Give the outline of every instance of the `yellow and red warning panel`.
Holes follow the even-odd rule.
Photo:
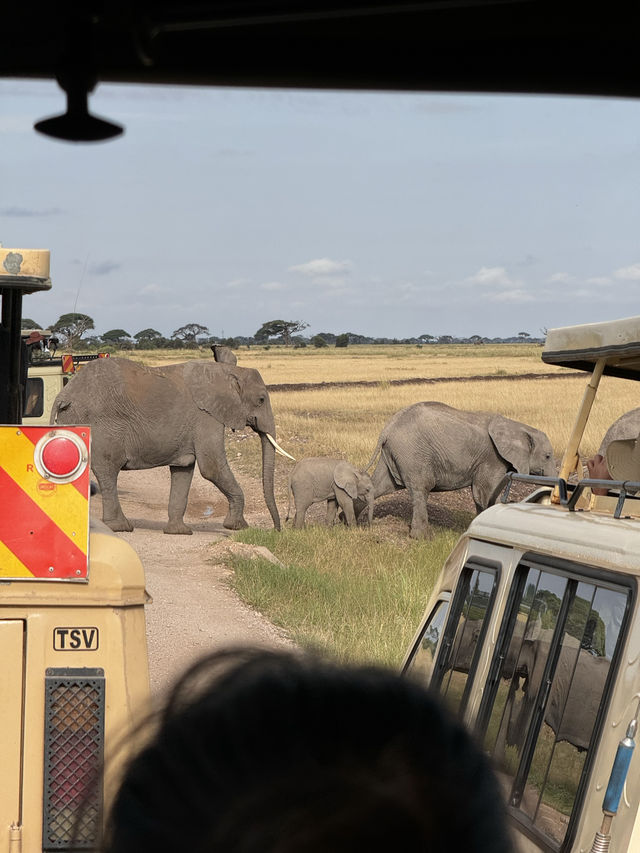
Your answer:
[[[90,472],[90,427],[80,426],[50,427],[0,426],[0,579],[69,580],[87,581],[88,563]]]
[[[65,374],[71,374],[75,372],[75,367],[73,357],[73,355],[69,354],[62,354],[61,360],[62,372]]]

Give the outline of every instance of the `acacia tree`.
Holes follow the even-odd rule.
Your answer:
[[[196,339],[198,336],[209,335],[209,331],[207,327],[196,323],[189,323],[174,331],[171,336],[172,339],[181,340],[185,346],[192,347],[196,345]]]
[[[164,339],[160,332],[152,328],[148,328],[138,332],[133,336],[136,341],[137,347],[141,349],[150,349],[158,347]]]
[[[39,329],[43,328],[42,326],[30,318],[21,318],[21,330],[28,330]]]
[[[112,329],[102,334],[102,340],[115,346],[121,347],[130,342],[131,335],[123,329]]]
[[[285,346],[291,346],[292,340],[292,335],[307,328],[309,324],[301,321],[272,320],[265,323],[258,329],[254,336],[256,342],[266,342],[274,338],[281,338]]]
[[[51,328],[52,332],[62,335],[66,340],[66,344],[71,348],[77,346],[85,332],[95,328],[94,322],[92,318],[85,314],[71,312],[60,316],[56,322]]]

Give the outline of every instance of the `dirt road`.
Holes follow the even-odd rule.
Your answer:
[[[134,532],[118,534],[135,548],[145,568],[147,590],[154,600],[146,609],[151,687],[153,694],[161,693],[188,663],[208,651],[236,644],[247,644],[274,647],[290,644],[286,636],[259,614],[245,605],[228,585],[229,572],[221,565],[211,564],[211,544],[224,539],[230,534],[221,526],[227,503],[213,486],[195,473],[185,520],[194,530],[193,536],[170,536],[161,532],[166,520],[170,480],[168,467],[143,471],[120,472],[119,491],[124,512],[134,525]],[[254,526],[271,526],[270,518],[258,501],[247,499],[247,521]],[[101,518],[101,501],[99,495],[92,498],[91,514]],[[260,485],[253,482],[245,484],[239,476],[245,495]],[[257,505],[262,514],[252,516],[251,508]]]

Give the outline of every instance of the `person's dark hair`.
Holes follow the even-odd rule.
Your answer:
[[[436,698],[416,684],[389,671],[372,667],[343,667],[303,654],[243,651],[212,654],[195,665],[175,686],[151,739],[128,767],[107,822],[103,850],[107,853],[181,852],[202,853],[341,853],[347,851],[398,850],[479,853],[506,853],[511,850],[498,784],[484,755],[457,721],[444,710]]]

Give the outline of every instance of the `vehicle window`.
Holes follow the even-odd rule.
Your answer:
[[[510,805],[521,818],[559,847],[566,835],[594,737],[598,716],[606,701],[608,680],[620,642],[630,590],[590,580],[578,580],[570,576],[529,565],[521,569],[514,599],[505,619],[505,629],[495,657],[496,677],[490,677],[487,693],[487,714],[481,712],[480,719],[485,720],[484,743],[499,767]]]
[[[44,407],[44,384],[42,378],[28,378],[26,383],[23,412],[23,416],[32,417],[39,417],[43,415]]]
[[[404,672],[424,685],[429,684],[432,676],[437,650],[448,611],[449,601],[442,600],[438,602],[420,637],[406,666]]]
[[[439,656],[433,684],[441,693],[452,710],[462,713],[465,709],[471,682],[470,675],[475,668],[495,589],[496,574],[494,570],[473,568],[468,565],[463,571],[455,595],[451,615],[446,628],[442,651]]]

